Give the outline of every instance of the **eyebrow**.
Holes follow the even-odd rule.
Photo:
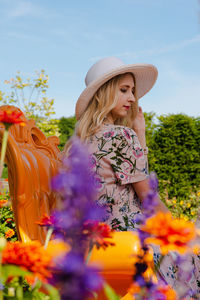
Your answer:
[[[120,87],[132,88],[131,87],[130,85],[121,84]],[[135,89],[135,86],[133,86],[132,89]]]

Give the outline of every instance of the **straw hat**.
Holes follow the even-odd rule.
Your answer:
[[[77,120],[79,119],[85,110],[89,102],[97,90],[106,82],[115,76],[129,72],[133,74],[135,78],[137,90],[137,97],[138,99],[145,95],[153,86],[157,78],[158,72],[156,67],[150,64],[126,64],[122,62],[119,58],[113,57],[108,57],[100,60],[95,63],[89,70],[86,75],[85,81],[86,87],[81,94],[78,99],[76,105],[75,113]]]

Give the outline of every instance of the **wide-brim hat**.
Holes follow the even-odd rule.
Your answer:
[[[86,75],[85,80],[86,87],[81,94],[78,99],[76,105],[75,114],[78,121],[85,110],[89,102],[97,90],[105,83],[112,78],[118,75],[128,73],[132,73],[134,76],[136,84],[137,98],[138,99],[144,96],[154,85],[157,78],[158,74],[157,68],[153,65],[149,64],[126,64],[118,58],[114,57],[108,57],[100,60],[95,63],[89,70]]]

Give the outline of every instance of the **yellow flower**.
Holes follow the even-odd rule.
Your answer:
[[[191,214],[192,216],[195,215],[195,211],[191,211]]]
[[[190,208],[191,206],[190,202],[189,204],[188,202],[187,207]]]
[[[172,204],[173,202],[175,205],[176,201],[176,198],[173,198],[172,200]]]
[[[198,191],[197,194],[198,197],[200,197],[200,191]]]
[[[197,255],[199,255],[200,251],[200,246],[198,245],[194,245],[192,249],[194,254]]]
[[[182,199],[180,202],[180,205],[183,205],[184,203],[184,201]]]

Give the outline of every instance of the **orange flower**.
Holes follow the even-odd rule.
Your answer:
[[[140,293],[141,289],[139,285],[135,282],[132,284],[131,285],[128,290],[128,293],[133,294],[133,295],[136,294]]]
[[[25,125],[25,120],[22,112],[20,111],[5,110],[7,109],[0,111],[0,122],[1,122],[8,126],[12,124],[19,124],[23,126]]]
[[[196,236],[195,228],[194,224],[190,222],[184,220],[178,219],[174,219],[170,213],[158,212],[156,215],[148,219],[145,224],[140,229],[152,235],[145,240],[147,243],[151,243],[160,245],[161,251],[163,255],[167,254],[171,250],[177,251],[182,254],[186,252],[189,248],[188,243]]]
[[[130,287],[126,296],[121,299],[122,300],[128,300],[135,299],[134,296],[138,296],[139,294],[139,300],[141,296],[142,298],[140,299],[147,299],[150,291],[149,292],[148,288],[141,288],[135,281]],[[172,286],[157,286],[155,291],[155,299],[162,299],[160,298],[167,300],[176,300],[177,298],[177,296],[175,292],[171,287]],[[159,294],[159,298],[157,297]]]
[[[44,281],[46,281],[46,278],[50,278],[51,277],[50,268],[53,264],[52,259],[52,255],[51,255],[43,248],[39,242],[35,241],[34,242],[23,244],[25,243],[17,242],[13,242],[15,243],[8,242],[2,253],[2,263],[5,264],[12,264],[17,265],[33,273],[35,274],[32,276],[35,276]]]
[[[171,286],[161,286],[163,287],[159,287],[158,290],[164,297],[165,295],[165,298],[163,299],[168,300],[175,300],[177,299],[175,291],[173,290]]]
[[[83,234],[87,237],[89,241],[92,245],[96,245],[97,248],[101,248],[100,247],[104,248],[104,249],[110,245],[114,245],[114,243],[110,241],[107,240],[107,238],[112,238],[112,231],[108,225],[107,224],[96,221],[86,221],[84,224]]]
[[[8,201],[3,199],[1,200],[0,201],[0,208],[4,206]]]
[[[15,231],[12,229],[10,229],[6,231],[5,234],[6,239],[11,238],[14,234],[15,236]]]

